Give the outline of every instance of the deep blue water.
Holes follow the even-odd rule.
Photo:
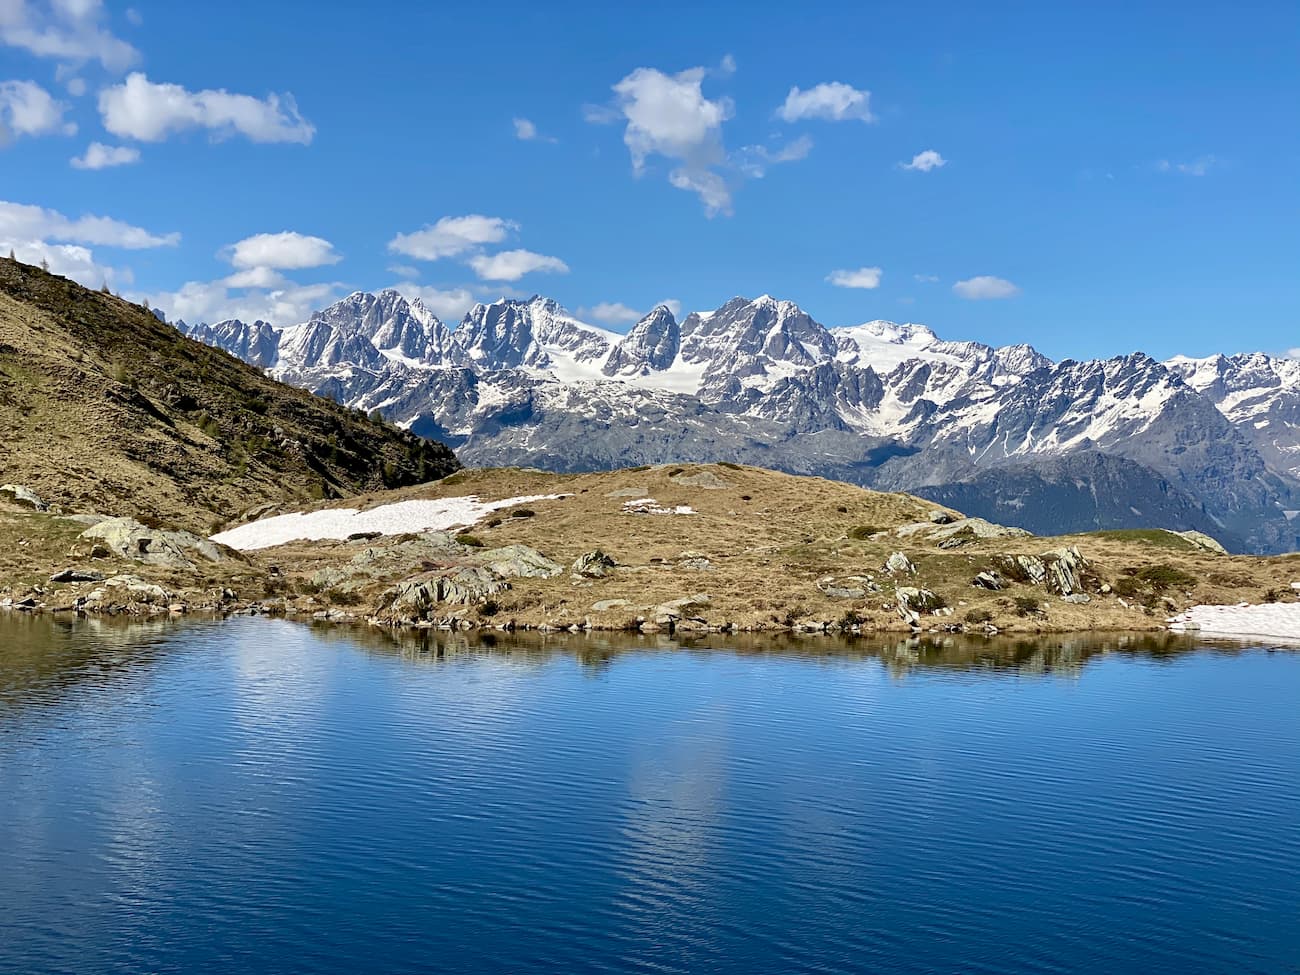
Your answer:
[[[262,972],[449,972],[1300,973],[1300,652],[1192,649],[1174,640],[959,645],[714,642],[713,650],[572,636],[546,643],[439,636],[397,643],[378,635],[260,620],[121,628],[0,619],[0,971],[17,973]]]

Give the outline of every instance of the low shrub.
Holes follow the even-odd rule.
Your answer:
[[[865,540],[882,530],[876,526],[862,525],[850,527],[848,534],[849,538],[856,540]]]
[[[985,609],[972,609],[965,614],[965,622],[973,624],[982,624],[990,622],[993,618],[993,613]]]
[[[478,548],[484,547],[485,544],[483,540],[469,533],[460,533],[455,536],[455,540],[464,546]]]
[[[1027,617],[1039,615],[1042,611],[1042,606],[1040,602],[1037,598],[1024,596],[1015,597],[1014,602],[1018,616]]]

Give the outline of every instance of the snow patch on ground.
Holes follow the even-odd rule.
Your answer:
[[[379,532],[384,535],[446,530],[454,527],[472,525],[493,511],[524,503],[563,498],[565,494],[515,497],[496,501],[481,501],[475,496],[403,501],[363,510],[348,508],[327,509],[306,513],[294,513],[270,517],[236,527],[212,536],[213,541],[244,551],[262,549],[298,540],[345,539],[357,533]]]
[[[697,513],[694,509],[686,505],[681,505],[673,507],[668,507],[661,505],[653,498],[641,498],[624,502],[622,506],[622,512],[632,514],[669,515],[693,515]]]
[[[1199,605],[1169,619],[1169,629],[1177,631],[1196,631],[1209,635],[1242,636],[1282,638],[1300,643],[1300,603],[1280,603],[1257,605],[1243,603],[1236,605]]]

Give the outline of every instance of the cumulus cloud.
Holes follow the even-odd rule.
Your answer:
[[[924,150],[914,156],[910,162],[899,164],[902,169],[923,172],[927,172],[945,166],[948,162],[936,150]]]
[[[600,302],[589,308],[578,308],[578,315],[582,318],[589,318],[596,321],[612,325],[631,324],[640,320],[644,316],[641,312],[625,304],[618,302]]]
[[[76,132],[76,125],[63,119],[68,106],[57,100],[44,88],[32,81],[11,80],[0,83],[0,147],[15,137],[57,134],[70,135]]]
[[[47,240],[130,249],[145,249],[176,245],[180,239],[180,233],[155,234],[141,228],[107,217],[88,215],[73,219],[53,210],[31,205],[0,201],[0,238],[6,239]]]
[[[277,233],[260,233],[241,240],[228,248],[230,262],[237,268],[305,269],[338,263],[343,258],[334,251],[332,243],[320,237],[304,235],[290,230]]]
[[[228,278],[209,282],[187,282],[175,291],[156,293],[149,296],[151,305],[162,310],[172,322],[182,318],[189,323],[214,322],[235,318],[248,322],[262,320],[280,326],[296,324],[307,320],[314,311],[336,300],[344,286],[337,282],[302,285],[285,281],[269,289],[249,289],[237,294],[231,292],[241,290],[241,286],[230,284]]]
[[[516,138],[525,141],[535,140],[538,136],[538,131],[536,126],[533,122],[526,118],[517,117],[512,120],[515,132]]]
[[[566,263],[558,258],[539,254],[523,249],[516,249],[489,255],[476,255],[468,261],[471,267],[482,280],[491,281],[515,281],[527,274],[537,272],[566,273],[570,270]]]
[[[660,156],[675,165],[669,173],[670,185],[698,194],[708,215],[731,212],[731,191],[717,169],[727,161],[721,132],[723,123],[732,116],[733,106],[728,98],[708,99],[701,89],[707,71],[699,66],[671,75],[652,68],[637,68],[613,86],[615,103],[607,108],[587,108],[586,118],[593,122],[625,121],[624,142],[630,152],[634,173],[640,176],[651,156]]]
[[[517,223],[500,218],[471,214],[466,216],[445,217],[412,233],[398,233],[387,245],[389,251],[420,260],[432,261],[448,257],[454,257],[474,251],[487,244],[501,243],[511,233],[518,230]]]
[[[1207,175],[1211,169],[1217,167],[1220,162],[1212,155],[1207,155],[1188,162],[1172,162],[1166,159],[1159,160],[1156,165],[1157,170],[1161,172],[1176,172],[1186,175],[1201,177]]]
[[[807,91],[793,86],[785,101],[777,110],[777,116],[787,122],[814,119],[829,121],[859,120],[866,122],[876,121],[869,108],[870,92],[856,89],[849,85],[839,82],[820,83]]]
[[[682,310],[682,302],[678,299],[669,298],[656,303],[656,306],[661,305],[668,308],[675,318],[680,318]]]
[[[75,168],[85,170],[97,170],[136,163],[140,158],[140,151],[132,147],[111,146],[98,142],[92,142],[81,156],[71,158],[70,163]]]
[[[1012,298],[1020,294],[1022,290],[1013,283],[1003,278],[984,275],[956,282],[953,286],[954,293],[967,300],[988,300]]]
[[[68,217],[56,211],[36,206],[0,201],[0,252],[13,251],[19,260],[34,265],[45,261],[53,272],[70,278],[89,287],[96,287],[105,282],[116,285],[130,282],[132,278],[129,269],[113,267],[98,261],[91,248],[95,246],[134,250],[176,245],[181,237],[178,233],[156,234],[111,218],[96,216]]]
[[[881,267],[862,267],[857,269],[842,269],[832,271],[826,280],[833,285],[837,287],[860,289],[875,289],[880,285],[883,274]]]
[[[114,135],[149,142],[161,141],[171,134],[194,129],[208,130],[215,139],[241,135],[254,142],[310,144],[315,132],[314,126],[300,115],[292,94],[270,94],[261,99],[220,89],[190,91],[177,84],[151,82],[144,73],[134,72],[123,83],[104,89],[99,95],[99,109],[104,127]]]
[[[35,56],[55,59],[65,63],[75,64],[96,61],[109,71],[123,71],[139,60],[139,52],[131,45],[115,36],[103,25],[104,13],[102,0],[0,0],[0,44],[25,50]]]

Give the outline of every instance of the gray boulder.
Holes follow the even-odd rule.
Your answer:
[[[893,574],[906,574],[915,575],[917,572],[917,568],[903,552],[899,551],[891,554],[887,559],[884,566],[884,571]]]
[[[995,571],[982,571],[976,575],[972,584],[977,587],[992,591],[1001,591],[1005,586],[1005,582],[1000,574]]]
[[[526,545],[515,544],[486,551],[480,557],[484,565],[493,572],[504,578],[523,577],[549,578],[562,574],[564,570],[562,565],[546,557],[536,550]]]
[[[49,577],[49,582],[56,583],[100,582],[106,578],[104,573],[92,570],[69,568],[55,573]]]
[[[593,550],[582,555],[574,562],[571,568],[572,575],[579,578],[603,578],[618,564],[612,558],[600,550]]]
[[[229,548],[189,532],[152,529],[130,518],[108,518],[82,532],[80,538],[100,542],[116,555],[144,564],[191,569],[195,568],[194,558],[216,563],[243,558]]]

